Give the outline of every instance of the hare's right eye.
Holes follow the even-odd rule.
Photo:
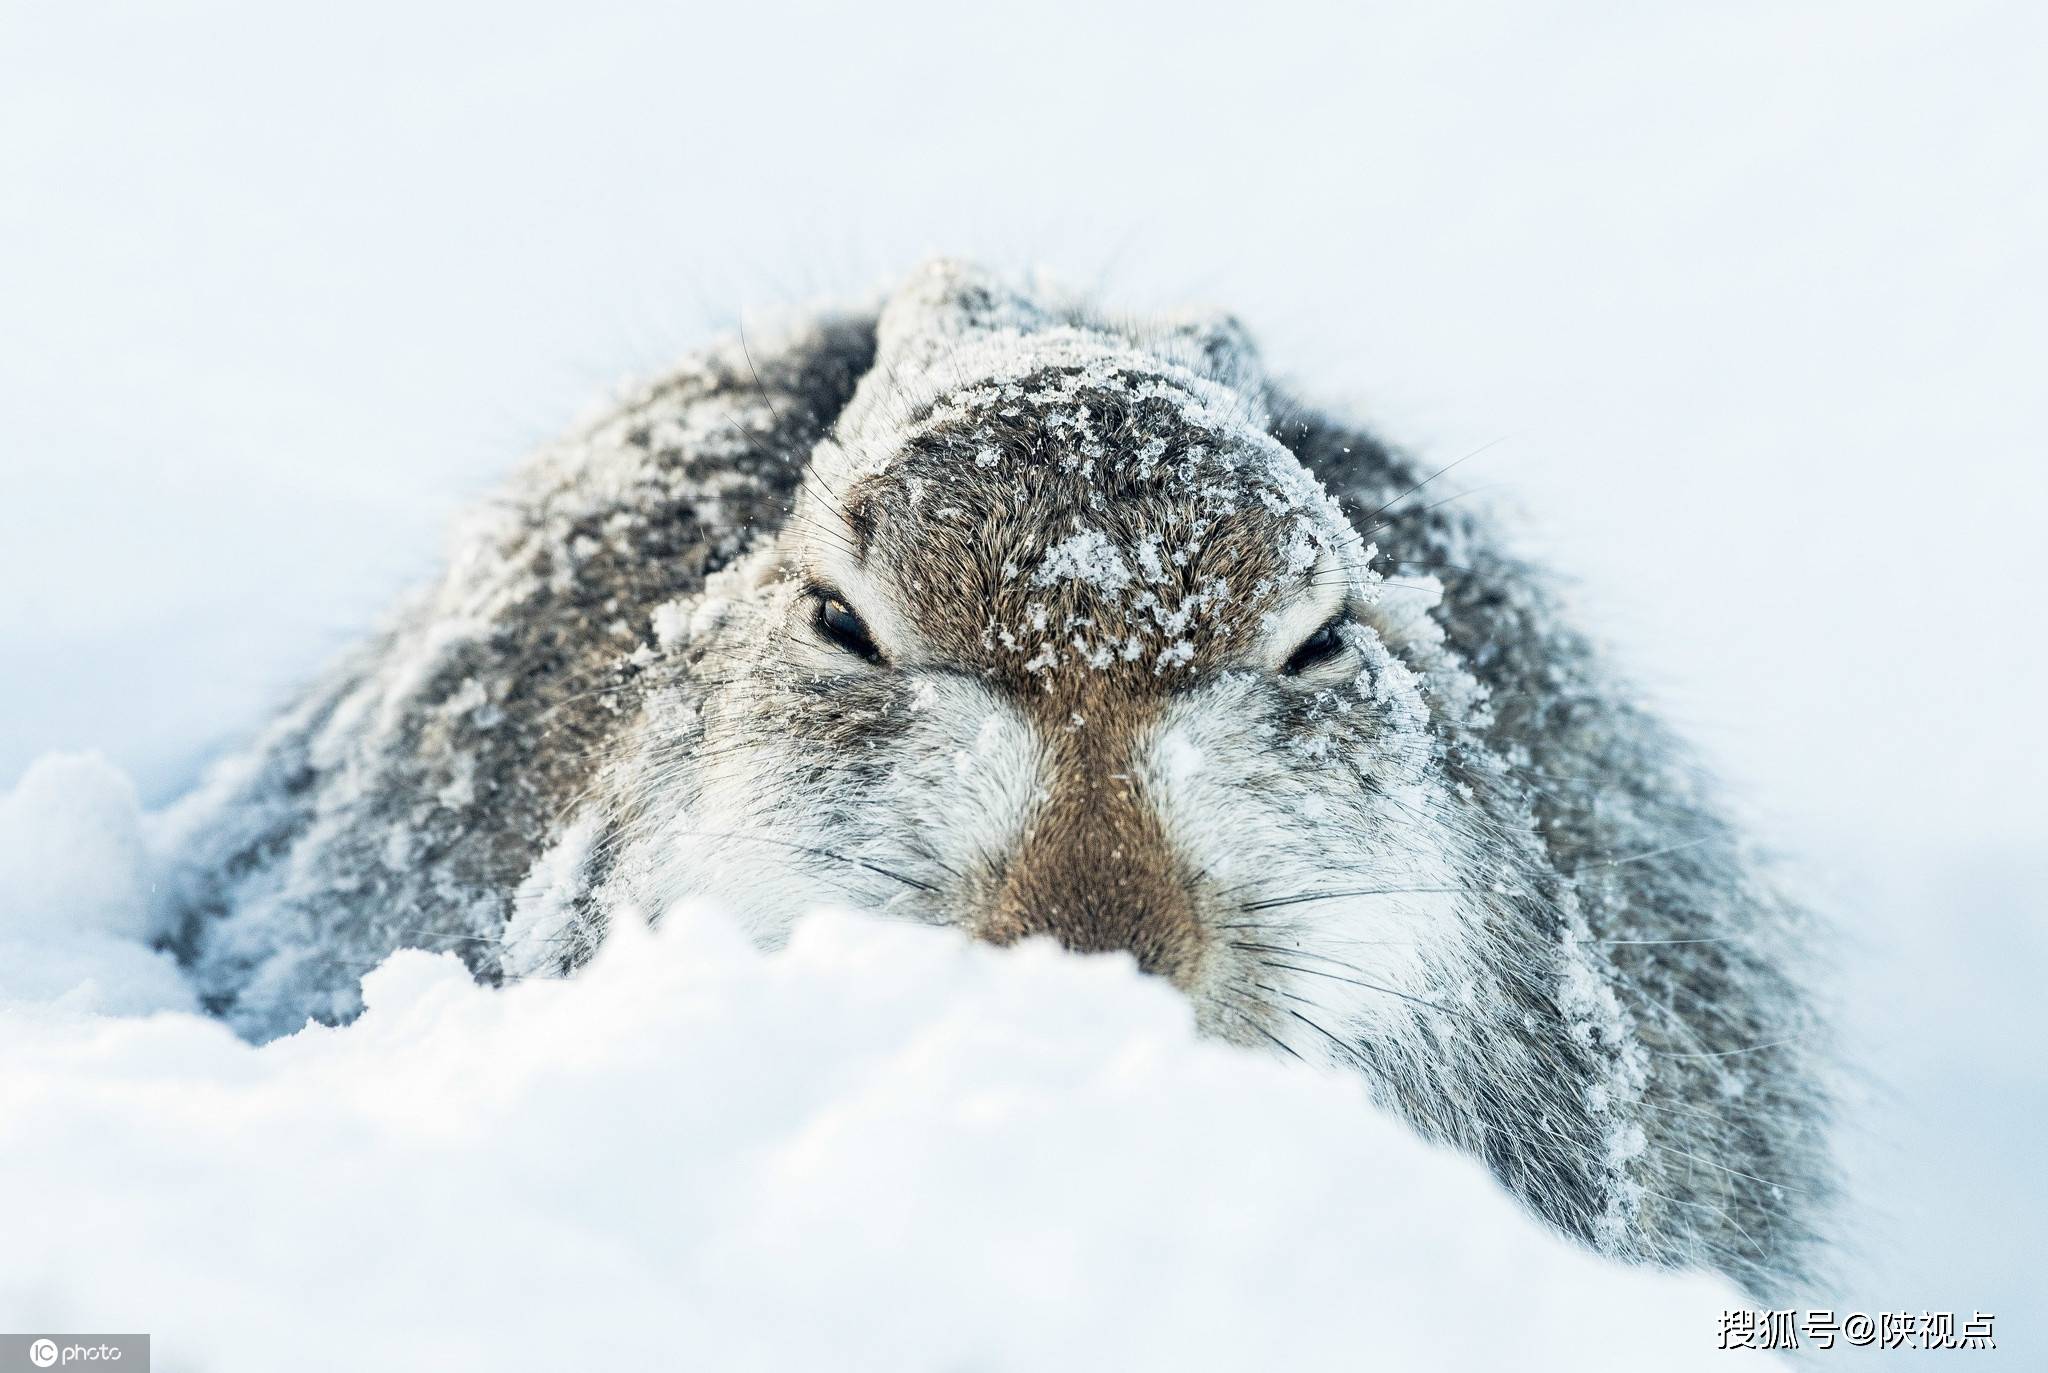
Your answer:
[[[1295,677],[1337,657],[1344,651],[1345,644],[1340,630],[1347,616],[1341,612],[1321,626],[1307,639],[1301,643],[1283,666],[1282,674]]]
[[[833,645],[870,663],[881,663],[882,655],[864,621],[841,596],[828,591],[815,591],[811,594],[815,604],[813,624],[820,636]]]

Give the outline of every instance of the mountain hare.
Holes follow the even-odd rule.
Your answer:
[[[452,949],[485,981],[572,971],[620,919],[653,920],[679,899],[708,899],[772,945],[805,909],[827,902],[960,929],[998,944],[1045,934],[1076,950],[1120,950],[1185,993],[1203,1030],[1232,1042],[1349,1068],[1424,1134],[1470,1150],[1555,1225],[1622,1257],[1717,1266],[1764,1292],[1799,1276],[1825,1171],[1810,1011],[1787,966],[1803,919],[1770,891],[1681,750],[1610,678],[1533,568],[1505,554],[1484,520],[1437,497],[1408,458],[1293,401],[1265,379],[1243,330],[1223,317],[1112,322],[1073,302],[945,261],[918,272],[876,312],[835,315],[703,353],[538,459],[463,527],[444,578],[177,809],[179,950],[214,1009],[255,1038],[355,1014],[361,973],[402,945]]]

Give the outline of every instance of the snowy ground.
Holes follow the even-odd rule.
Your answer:
[[[721,916],[684,913],[658,933],[617,936],[583,977],[487,992],[449,956],[403,952],[367,978],[363,1019],[251,1049],[210,1018],[92,1015],[88,987],[61,1003],[0,1008],[0,1164],[8,1178],[9,1231],[35,1240],[0,1252],[0,1312],[11,1325],[148,1328],[167,1369],[708,1368],[964,1368],[1587,1367],[1651,1356],[1659,1367],[1713,1367],[1717,1313],[1743,1301],[1720,1281],[1611,1266],[1544,1231],[1467,1159],[1428,1147],[1364,1106],[1351,1080],[1197,1041],[1186,1002],[1121,959],[1074,960],[1046,944],[1003,953],[931,930],[819,913],[779,956],[763,957]],[[113,804],[74,808],[67,852],[118,866],[135,836]],[[177,1008],[176,979],[146,978],[132,955],[102,974],[130,1013],[154,990]],[[89,795],[107,774],[83,763],[64,768],[65,795]],[[81,910],[106,892],[90,860],[76,868]]]
[[[1582,580],[1584,604],[1841,916],[1845,1043],[1868,1084],[1844,1133],[1856,1201],[1839,1305],[1997,1311],[2002,1354],[2040,1358],[2038,1133],[2048,1120],[2039,983],[2048,966],[2043,737],[2025,708],[2048,673],[2040,625],[2044,322],[2043,17],[2024,3],[1673,7],[1408,6],[1333,30],[1327,8],[1187,16],[1083,8],[761,13],[362,4],[328,16],[253,4],[11,5],[0,18],[0,790],[50,751],[100,749],[119,771],[46,764],[0,813],[0,994],[36,1002],[0,1022],[0,1216],[54,1236],[46,1252],[0,1251],[0,1328],[44,1320],[189,1331],[198,1367],[247,1367],[334,1282],[333,1305],[448,1282],[448,1297],[391,1306],[394,1331],[487,1312],[529,1351],[690,1299],[721,1320],[773,1296],[787,1355],[879,1305],[899,1340],[991,1338],[1028,1367],[1060,1312],[1114,1342],[1140,1279],[1204,1352],[1299,1339],[1326,1363],[1389,1337],[1375,1310],[1440,1313],[1445,1331],[1626,1366],[1639,1360],[1540,1340],[1568,1310],[1609,1327],[1713,1294],[1576,1266],[1454,1165],[1382,1131],[1339,1088],[1188,1043],[1170,1008],[1128,977],[827,925],[787,964],[741,954],[702,923],[672,936],[691,952],[493,1001],[402,963],[363,1027],[253,1052],[193,1018],[92,1019],[74,973],[97,969],[103,1010],[136,1011],[180,992],[129,940],[147,873],[134,805],[164,802],[430,564],[446,516],[617,376],[654,367],[745,306],[866,288],[931,250],[1046,262],[1135,304],[1220,301],[1248,317],[1276,369],[1445,461],[1491,443],[1458,477],[1529,513],[1532,540]],[[1182,1121],[1155,1176],[1131,1165],[1064,1192],[1079,1129],[1136,1158],[1162,1110]],[[708,1130],[701,1100],[782,1034],[825,1075],[810,1083],[746,1080]],[[700,1091],[649,1103],[624,1090],[644,1051]],[[847,1235],[885,1222],[891,1191],[915,1193],[891,1260]],[[861,962],[917,1012],[867,1004],[829,960]],[[1011,1010],[973,1040],[956,985]],[[667,1163],[685,1183],[654,1207],[627,1180]],[[1711,1344],[1711,1323],[1641,1361],[1668,1367]],[[1021,1173],[977,1157],[998,1119]],[[1195,1233],[1187,1194],[1213,1195],[1227,1220]],[[1264,1113],[1292,1131],[1284,1158],[1246,1122]],[[939,1160],[938,1182],[902,1183],[904,1158]],[[1425,1215],[1456,1231],[1456,1252],[1427,1249]],[[647,1125],[587,1133],[578,1111]],[[1485,1276],[1555,1272],[1554,1290]]]

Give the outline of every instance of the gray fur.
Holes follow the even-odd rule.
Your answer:
[[[1813,935],[1768,883],[1695,767],[1567,622],[1544,573],[1506,554],[1484,517],[1437,498],[1409,458],[1298,403],[1266,380],[1242,327],[1225,318],[1112,326],[1075,304],[944,263],[917,274],[886,307],[712,350],[542,456],[460,534],[448,575],[179,808],[178,948],[214,1009],[256,1038],[356,1014],[360,974],[398,946],[452,949],[484,980],[573,971],[624,913],[652,919],[674,898],[837,899],[1002,940],[1042,931],[1080,948],[1124,947],[1189,989],[1210,1032],[1344,1064],[1425,1133],[1472,1151],[1553,1224],[1623,1258],[1718,1267],[1765,1293],[1806,1273],[1827,1175],[1813,1017],[1792,969]],[[1373,569],[1339,567],[1361,601],[1342,681],[1273,684],[1245,664],[1291,592],[1267,591],[1302,529],[1322,555],[1376,543]],[[853,544],[897,577],[896,613],[923,628],[901,671],[833,665],[795,620],[803,557],[851,556]],[[1192,554],[1142,616],[1116,584],[1055,587],[1065,638],[1018,644],[1008,631],[1047,602],[1014,567],[1090,520],[1132,549],[1154,529]],[[1456,946],[1416,956],[1409,986],[1374,985],[1329,928],[1331,891],[1388,856],[1450,864],[1447,906],[1392,895],[1350,917],[1457,929]],[[1228,783],[1185,805],[1155,766],[1112,798],[1097,760],[1159,755],[1166,720],[1241,724],[1218,748]],[[1219,883],[1190,851],[1206,807],[1265,836],[1245,846],[1313,879],[1286,892]],[[924,703],[940,687],[1016,734],[1019,763],[961,782]],[[1086,638],[1121,616],[1154,639],[1091,676]],[[1318,501],[1260,467],[1283,449],[1326,489],[1349,527],[1331,536]],[[1179,658],[1165,611],[1229,581],[1239,613],[1195,615]],[[1115,805],[1119,848],[1155,846],[1158,862],[1112,872],[1086,832]],[[939,847],[964,798],[1017,818]],[[1073,835],[1020,886],[1033,829]],[[989,340],[1033,365],[990,384]],[[1425,578],[1435,591],[1402,612],[1401,587]]]

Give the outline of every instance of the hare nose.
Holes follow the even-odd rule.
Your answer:
[[[1084,765],[1060,769],[1051,793],[1009,864],[991,910],[976,930],[977,936],[1002,945],[1035,935],[1049,935],[1076,952],[1129,951],[1145,972],[1164,977],[1186,990],[1192,983],[1206,941],[1187,882],[1180,873],[1155,813],[1133,784]]]

